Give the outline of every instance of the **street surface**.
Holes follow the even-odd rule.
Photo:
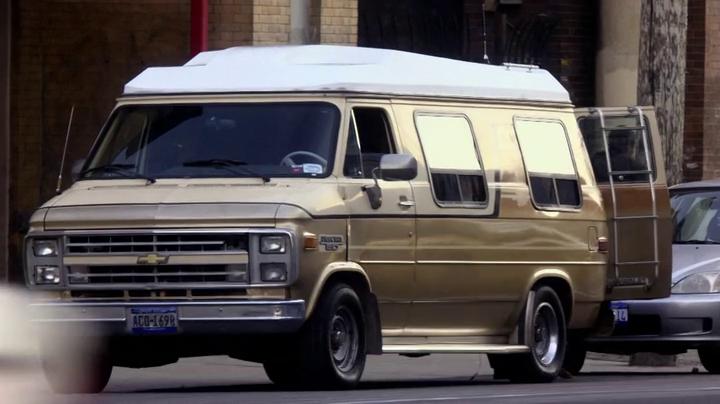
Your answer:
[[[556,383],[535,385],[527,384],[514,385],[504,381],[493,381],[486,357],[477,355],[437,355],[413,359],[389,355],[380,357],[370,356],[360,389],[352,391],[283,391],[269,383],[260,365],[239,361],[224,357],[212,357],[184,359],[175,364],[157,368],[139,369],[115,368],[110,383],[103,394],[84,396],[61,396],[51,394],[40,376],[35,374],[23,380],[35,390],[35,399],[31,402],[56,404],[125,403],[139,404],[150,403],[305,403],[348,404],[459,403],[471,402],[494,403],[693,403],[720,403],[720,376],[708,375],[701,367],[698,374],[693,374],[693,364],[666,368],[629,367],[623,363],[597,360],[588,361],[582,375],[569,379],[559,379]],[[17,402],[6,397],[0,398],[0,402]]]

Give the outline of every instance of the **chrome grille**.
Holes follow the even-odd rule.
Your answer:
[[[69,235],[65,237],[65,255],[145,253],[190,252],[240,252],[248,250],[248,236],[244,234],[124,234],[114,235]]]
[[[68,266],[67,277],[69,285],[128,284],[174,284],[197,283],[236,283],[243,284],[248,282],[247,264],[232,264],[230,265],[168,265],[146,266]]]

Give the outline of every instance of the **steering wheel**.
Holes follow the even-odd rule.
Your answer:
[[[304,156],[311,157],[322,165],[324,170],[327,165],[327,160],[321,156],[315,153],[307,151],[295,151],[288,154],[282,158],[280,164],[290,167],[296,164],[292,157],[299,156]]]

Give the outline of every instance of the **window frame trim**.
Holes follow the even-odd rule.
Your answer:
[[[532,203],[535,209],[541,211],[564,212],[577,213],[581,212],[584,202],[582,187],[577,168],[577,164],[568,132],[567,127],[561,119],[552,118],[532,117],[513,115],[513,130],[522,162],[529,195]],[[574,177],[568,174],[552,173],[540,173],[528,170],[516,124],[519,121],[553,123],[559,123],[562,128],[570,156],[574,172]],[[530,181],[531,173],[538,177],[552,178],[557,204],[550,205],[538,203],[535,199]],[[579,198],[579,205],[575,206],[560,204],[556,181],[557,178],[576,180]]]
[[[443,208],[458,208],[481,209],[487,209],[490,202],[490,198],[488,180],[472,122],[467,114],[456,112],[445,112],[422,110],[413,110],[413,122],[416,134],[423,156],[423,162],[425,166],[433,200],[438,207]],[[447,117],[462,118],[467,122],[474,148],[476,158],[480,167],[480,171],[460,169],[438,169],[437,173],[442,174],[454,174],[458,182],[460,188],[458,175],[479,175],[483,178],[482,185],[485,191],[485,200],[477,203],[463,201],[451,202],[444,202],[439,200],[436,195],[434,183],[432,179],[432,175],[433,171],[429,164],[426,151],[421,137],[417,119],[420,116]],[[462,198],[462,192],[459,188],[460,194]]]

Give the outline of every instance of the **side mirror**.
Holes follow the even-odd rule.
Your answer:
[[[80,173],[82,170],[85,164],[86,160],[84,159],[81,159],[74,161],[71,168],[71,177],[73,181],[77,181],[79,178]]]
[[[380,175],[383,180],[390,181],[408,181],[414,179],[417,175],[417,161],[413,156],[406,154],[386,154],[381,157],[379,167]]]
[[[367,194],[372,209],[379,209],[382,204],[382,190],[378,183],[378,178],[388,181],[406,181],[414,179],[417,175],[417,161],[413,156],[405,154],[386,154],[382,156],[378,167],[373,170],[374,185],[370,186],[363,186],[363,189]]]

